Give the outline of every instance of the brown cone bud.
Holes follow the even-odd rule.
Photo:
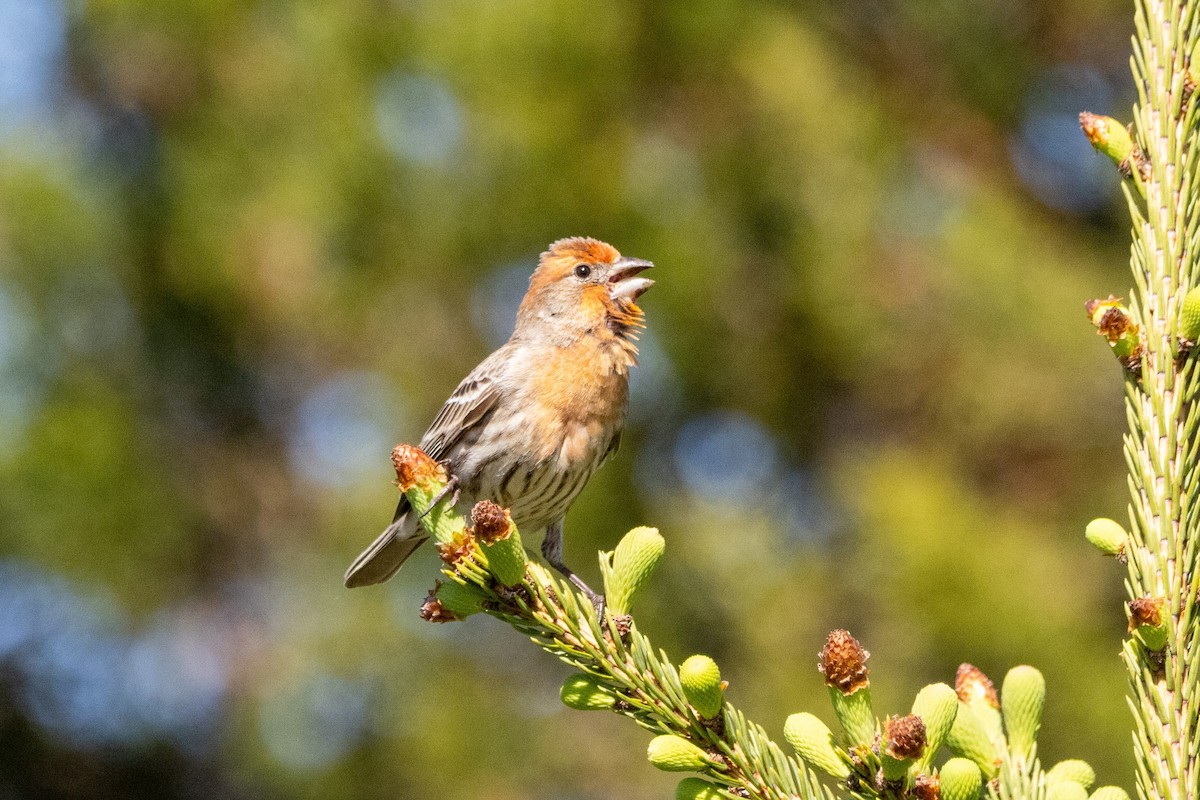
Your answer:
[[[968,704],[981,700],[985,701],[989,706],[996,709],[1000,708],[999,698],[993,683],[979,668],[969,663],[962,663],[956,672],[955,689],[961,701]]]
[[[419,611],[421,619],[429,622],[440,623],[459,621],[459,617],[444,607],[441,601],[436,597],[436,588],[429,592]]]
[[[470,557],[474,550],[474,541],[469,530],[464,529],[453,535],[450,541],[436,544],[436,548],[442,561],[448,566],[453,567],[465,559]]]
[[[1147,597],[1141,597],[1128,602],[1128,606],[1130,614],[1129,630],[1132,631],[1142,626],[1159,627],[1162,623],[1162,612],[1163,600]]]
[[[1162,613],[1164,602],[1161,598],[1142,597],[1128,602],[1129,618],[1129,630],[1136,633],[1137,637],[1149,651],[1161,651],[1167,643],[1168,630]]]
[[[820,653],[818,669],[825,677],[826,686],[837,689],[844,694],[850,694],[869,684],[869,671],[865,664],[870,655],[849,632],[843,629],[837,629],[830,633],[824,646]]]
[[[884,734],[887,745],[887,754],[898,760],[902,760],[919,758],[923,754],[926,744],[926,731],[924,723],[919,716],[910,714],[905,716],[887,718],[884,725]]]
[[[912,792],[913,796],[920,800],[940,800],[941,796],[939,776],[935,775],[931,775],[921,774],[916,777]]]
[[[406,492],[415,486],[436,482],[445,483],[448,477],[443,467],[418,447],[408,444],[399,444],[393,450],[391,456],[396,473],[398,486],[402,492]]]
[[[490,545],[511,535],[513,525],[511,517],[508,511],[490,500],[484,500],[475,504],[471,512],[471,524],[475,535],[482,543]]]

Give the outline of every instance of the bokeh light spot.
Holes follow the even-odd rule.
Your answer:
[[[62,4],[53,0],[0,0],[0,137],[17,127],[47,113],[54,100],[65,39],[65,22]]]
[[[377,90],[375,107],[377,128],[384,143],[392,154],[399,158],[425,165],[439,165],[449,160],[457,148],[463,134],[463,114],[459,101],[446,83],[432,76],[392,73],[383,80]]]
[[[727,503],[737,506],[744,506],[761,496],[764,487],[770,485],[778,464],[777,447],[771,434],[756,420],[743,412],[733,411],[718,411],[690,420],[679,431],[674,448],[674,463],[685,488],[692,494],[714,503]]]
[[[1024,118],[1016,135],[1010,142],[1011,158],[1021,180],[1038,199],[1052,208],[1073,213],[1089,213],[1106,206],[1117,193],[1114,188],[1119,178],[1112,164],[1105,158],[1097,155],[1079,129],[1078,115],[1081,110],[1093,110],[1101,114],[1113,104],[1112,91],[1103,77],[1093,69],[1075,65],[1062,65],[1048,71],[1028,97]]]
[[[389,442],[395,437],[389,432],[404,429],[397,404],[380,377],[372,373],[346,372],[327,379],[310,391],[301,402],[291,435],[291,455],[294,467],[305,478],[315,483],[330,486],[347,486],[376,473],[379,461],[386,453],[380,454],[380,442]]]

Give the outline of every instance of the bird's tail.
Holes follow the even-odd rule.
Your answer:
[[[402,498],[393,521],[354,561],[347,570],[344,577],[345,587],[352,588],[381,583],[391,578],[406,560],[426,539],[416,514],[411,508],[406,499]]]

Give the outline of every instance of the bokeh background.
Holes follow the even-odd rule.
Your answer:
[[[567,669],[490,619],[430,626],[415,613],[438,568],[426,549],[388,586],[347,592],[342,569],[390,518],[395,496],[387,453],[396,441],[415,441],[458,380],[505,337],[536,255],[556,237],[590,234],[658,264],[625,444],[568,516],[568,559],[595,581],[594,554],[636,523],[661,527],[669,555],[638,610],[640,627],[677,659],[703,651],[723,665],[732,700],[776,734],[787,714],[805,708],[833,721],[814,662],[827,630],[847,626],[869,647],[878,710],[905,711],[917,689],[971,660],[998,680],[1012,664],[1035,663],[1050,683],[1042,756],[1088,758],[1106,783],[1132,784],[1122,667],[1121,568],[1086,546],[1081,530],[1093,515],[1125,516],[1120,369],[1084,319],[1084,300],[1127,291],[1128,224],[1114,171],[1077,132],[1080,109],[1129,117],[1131,7],[1111,0],[616,1],[558,0],[344,0],[335,3],[228,0],[0,0],[0,794],[8,798],[667,798],[675,781],[644,762],[646,735],[622,718],[566,711],[556,697]]]

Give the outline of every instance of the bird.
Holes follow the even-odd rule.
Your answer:
[[[617,450],[628,411],[630,370],[637,365],[637,339],[646,322],[637,301],[654,282],[640,274],[654,265],[647,260],[622,256],[612,245],[586,236],[556,240],[541,254],[519,308],[512,336],[465,377],[442,407],[420,441],[420,448],[447,468],[456,493],[450,500],[463,510],[485,498],[507,508],[521,533],[533,536],[544,529],[541,550],[544,559],[596,603],[604,600],[563,562],[563,527],[566,513],[596,470]],[[427,537],[417,514],[402,496],[391,524],[353,561],[343,578],[349,589],[388,581]]]

